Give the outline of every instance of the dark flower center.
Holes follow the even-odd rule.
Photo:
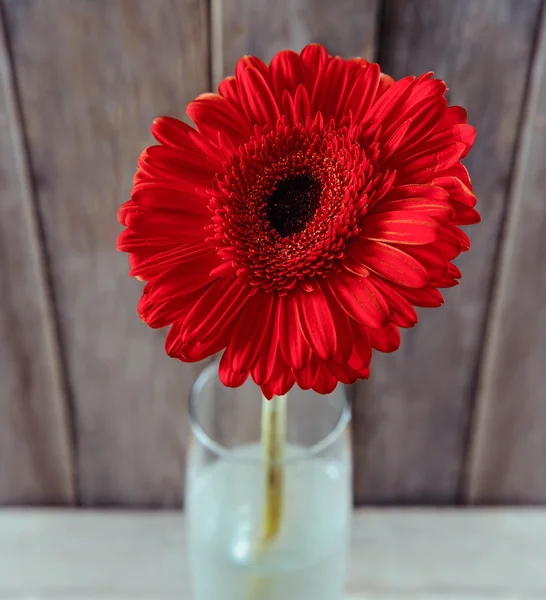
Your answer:
[[[293,175],[280,182],[267,199],[267,217],[271,225],[283,238],[303,231],[308,223],[312,220],[319,206],[323,185],[309,174],[304,174]]]

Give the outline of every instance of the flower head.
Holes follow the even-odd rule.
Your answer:
[[[360,59],[332,58],[321,45],[308,45],[300,54],[283,50],[267,66],[254,56],[240,59],[234,76],[223,80],[216,94],[202,94],[186,110],[198,129],[168,117],[156,119],[151,129],[159,144],[146,149],[140,157],[131,199],[119,210],[119,220],[126,228],[120,235],[117,248],[130,253],[131,274],[147,282],[138,308],[142,319],[152,327],[171,326],[166,342],[167,354],[189,363],[223,350],[219,376],[227,386],[239,386],[251,375],[267,397],[286,393],[294,384],[323,393],[332,392],[338,381],[349,383],[369,375],[372,348],[389,353],[399,348],[399,327],[412,327],[418,320],[413,306],[438,307],[444,301],[438,289],[455,285],[461,273],[451,261],[471,244],[459,226],[479,222],[468,172],[460,163],[476,137],[463,108],[446,104],[446,84],[428,74],[396,80],[380,73],[379,66]]]

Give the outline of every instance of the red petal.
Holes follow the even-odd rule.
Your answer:
[[[251,55],[247,55],[240,58],[237,63],[236,67],[236,71],[244,69],[242,67],[253,68],[266,79],[269,71],[267,66],[260,58]]]
[[[218,170],[218,166],[195,148],[182,149],[159,145],[149,147],[142,153],[139,159],[139,167],[152,177],[156,175],[177,179],[181,178],[188,182],[195,182],[196,186],[209,187]]]
[[[461,239],[453,229],[443,225],[440,230],[440,234],[434,245],[438,252],[440,252],[444,258],[448,261],[452,260],[458,256],[461,252],[465,250]]]
[[[231,324],[239,313],[243,306],[249,291],[247,287],[240,284],[238,280],[234,279],[218,279],[196,303],[183,322],[184,333],[182,342],[189,345],[219,336],[224,328]]]
[[[170,117],[157,117],[152,124],[152,135],[162,144],[176,148],[183,148],[187,147],[190,140],[189,134],[195,130],[183,121]]]
[[[407,328],[412,327],[416,324],[418,319],[414,308],[406,299],[396,292],[392,285],[378,277],[373,277],[373,282],[385,299],[389,307],[391,320],[399,326]]]
[[[395,80],[390,76],[380,72],[380,79],[379,84],[376,95],[376,99],[380,98],[386,92],[395,84]]]
[[[128,202],[123,206],[124,213],[119,217],[124,219],[124,225],[139,233],[144,237],[155,238],[168,238],[181,244],[187,244],[203,242],[207,235],[205,227],[208,223],[200,215],[167,210],[155,210],[147,209],[142,211],[138,205],[129,206]]]
[[[369,278],[356,276],[346,272],[340,272],[329,281],[330,288],[335,297],[345,312],[351,317],[357,321],[363,323],[372,328],[379,328],[383,326],[388,322],[389,316],[388,306],[382,296],[373,285],[369,282]]]
[[[180,181],[176,189],[167,183],[155,183],[144,186],[139,186],[133,191],[132,198],[134,205],[138,210],[151,209],[165,210],[177,212],[183,214],[197,215],[208,221],[210,218],[210,213],[208,209],[209,199],[189,184],[186,190],[182,181]]]
[[[204,286],[196,289],[192,293],[169,296],[155,296],[155,302],[148,292],[143,294],[138,304],[138,313],[141,319],[149,326],[153,328],[162,328],[184,318],[189,312],[194,303],[201,297],[211,283],[209,283]]]
[[[366,129],[369,132],[373,131],[380,125],[384,128],[386,125],[386,118],[392,110],[393,117],[396,117],[398,113],[395,112],[395,107],[403,102],[411,93],[410,87],[414,84],[415,78],[410,76],[398,81],[389,87],[389,89],[379,98],[377,96],[368,116],[368,125]]]
[[[311,358],[307,366],[301,370],[294,370],[293,372],[298,386],[304,390],[311,389],[318,376],[321,362],[315,354],[311,354]]]
[[[345,112],[351,111],[353,116],[353,121],[356,125],[363,121],[371,107],[377,91],[379,83],[380,71],[379,65],[375,64],[370,64],[364,71],[362,75],[358,78],[353,87],[345,107]]]
[[[453,223],[460,226],[476,224],[481,222],[481,217],[478,212],[474,209],[461,204],[457,202],[452,202],[452,205],[455,210],[455,216],[453,220]]]
[[[409,152],[412,147],[419,142],[430,135],[436,128],[443,117],[447,106],[447,101],[442,97],[434,96],[420,101],[411,107],[400,120],[410,120],[410,125],[406,132],[402,141],[396,149],[396,154]],[[388,129],[384,135],[390,135]]]
[[[399,200],[383,201],[374,207],[367,218],[373,215],[385,213],[391,211],[412,211],[414,215],[421,214],[430,217],[443,224],[450,222],[455,217],[455,210],[447,200],[440,200],[432,201],[426,198],[409,198]]]
[[[381,146],[381,150],[383,161],[387,162],[397,149],[401,146],[405,139],[408,131],[412,123],[411,119],[408,119],[401,123],[400,126],[391,133],[390,137],[384,136],[384,141]]]
[[[277,396],[282,396],[288,393],[295,383],[295,379],[292,371],[285,361],[279,348],[277,352],[271,376],[267,382],[267,385],[273,394]]]
[[[210,357],[226,348],[233,328],[233,324],[230,324],[217,335],[204,341],[190,344],[183,344],[181,341],[180,350],[180,354],[176,357],[185,362],[197,362]]]
[[[279,108],[271,90],[264,78],[255,68],[249,67],[239,67],[242,61],[239,61],[236,73],[237,84],[241,103],[250,122],[257,125],[275,124],[280,117]]]
[[[275,298],[274,294],[258,291],[247,300],[234,327],[233,333],[224,355],[227,365],[233,371],[239,373],[247,373],[255,362],[265,337],[269,322],[272,317],[275,304]]]
[[[438,186],[444,189],[448,192],[450,200],[458,202],[472,208],[476,205],[476,198],[471,189],[462,181],[458,178],[453,176],[441,176],[443,177],[438,177],[433,180],[433,184]]]
[[[210,266],[219,262],[218,258],[215,262],[212,257],[217,254],[216,249],[207,243],[201,243],[199,244],[178,246],[174,248],[157,253],[143,260],[134,261],[132,268],[129,274],[132,276],[139,276],[145,279],[149,279],[164,272],[169,269],[179,266],[186,265],[188,271],[193,270],[200,271],[202,276],[206,273]]]
[[[261,385],[267,382],[271,376],[278,347],[278,341],[279,337],[278,328],[278,301],[275,299],[275,304],[272,309],[271,316],[261,347],[251,371],[253,379],[257,385]]]
[[[214,142],[218,141],[218,132],[221,131],[234,141],[237,144],[242,144],[249,140],[253,133],[250,123],[243,119],[238,111],[228,100],[217,94],[208,94],[201,95],[189,104],[186,112],[196,125],[199,131]]]
[[[312,114],[317,112],[321,112],[325,119],[337,117],[339,108],[345,99],[344,97],[348,73],[345,60],[339,57],[333,57],[319,72],[318,77],[312,94],[311,103]]]
[[[357,322],[352,322],[351,324],[353,332],[353,351],[347,363],[352,369],[360,372],[364,369],[368,368],[372,357],[372,348],[369,333],[369,329],[364,325]]]
[[[445,115],[444,114],[443,124],[447,127],[458,124],[465,124],[467,121],[467,111],[463,107],[457,106],[452,106],[447,108]]]
[[[195,257],[186,263],[161,272],[151,280],[148,287],[150,299],[155,302],[175,296],[188,294],[210,283],[211,279],[209,275],[210,265],[215,264],[216,261],[213,255],[206,255],[203,257]]]
[[[435,244],[428,246],[420,246],[404,247],[403,249],[421,263],[427,271],[431,279],[438,277],[443,277],[446,273],[449,265],[442,255],[438,250]]]
[[[294,96],[299,85],[303,83],[304,79],[303,63],[300,55],[293,51],[289,50],[285,50],[280,52],[273,57],[269,67],[269,72],[276,94],[277,99],[280,103],[285,91],[291,96]]]
[[[297,303],[297,310],[299,322],[304,336],[308,343],[319,358],[326,359],[332,358],[336,355],[337,346],[336,331],[329,305],[321,288],[317,287],[313,292],[304,292],[298,289],[293,292]]]
[[[461,125],[455,126],[454,131],[454,136],[457,141],[463,143],[466,147],[466,151],[463,153],[461,158],[464,158],[468,153],[472,147],[475,141],[476,137],[476,132],[475,128],[470,125],[465,124]]]
[[[404,252],[387,244],[361,238],[354,241],[348,248],[347,253],[373,271],[394,282],[404,286],[413,287],[421,287],[427,284],[428,276],[426,269],[416,260]]]
[[[241,112],[241,116],[245,114],[240,103],[237,87],[236,79],[234,75],[227,77],[221,81],[218,87],[218,93],[232,104],[234,108]]]
[[[389,202],[397,200],[415,199],[421,201],[425,200],[429,202],[444,202],[448,200],[449,196],[443,188],[442,186],[418,184],[409,184],[405,185],[398,185],[390,189],[382,202]]]
[[[378,241],[391,242],[399,244],[407,244],[422,245],[433,242],[438,236],[439,232],[439,227],[435,220],[429,217],[409,211],[391,211],[367,216],[362,229],[362,234],[364,237]]]
[[[318,74],[321,69],[328,59],[328,53],[324,47],[319,44],[310,44],[303,48],[300,54],[302,60],[305,79],[305,86],[310,96],[312,95],[316,82]]]
[[[278,319],[279,325],[279,344],[284,358],[288,365],[294,369],[299,370],[303,369],[309,362],[311,355],[311,350],[303,335],[299,320],[297,311],[296,300],[293,294],[289,294],[279,298],[280,307]]]
[[[182,344],[183,322],[181,319],[174,323],[169,332],[166,339],[165,346],[167,354],[184,362],[197,362],[217,353],[225,347],[229,338],[230,333],[229,329],[222,330],[222,334],[217,339],[209,341],[203,344],[199,343],[186,347]]]
[[[340,306],[325,280],[318,280],[331,313],[336,333],[337,347],[336,354],[334,358],[336,362],[346,362],[352,354],[353,342],[351,325],[348,317],[346,313]]]
[[[154,237],[144,236],[140,233],[126,228],[118,237],[116,245],[116,249],[121,252],[127,252],[137,254],[143,257],[150,256],[159,252],[181,246],[179,240],[167,238],[159,235]]]
[[[389,309],[386,302],[373,285],[369,281],[368,277],[363,277],[355,276],[345,272],[340,272],[336,277],[332,277],[329,283],[332,292],[343,310],[351,317],[357,321],[373,328],[383,327],[388,321],[389,317]]]
[[[308,93],[306,89],[301,85],[297,88],[294,100],[294,108],[296,116],[299,122],[304,122],[306,118],[310,115],[310,101]]]
[[[404,297],[415,306],[424,307],[440,307],[444,302],[442,294],[432,286],[430,285],[419,289],[415,289],[399,287],[396,288],[399,294]]]
[[[244,384],[249,374],[248,370],[241,373],[234,371],[231,366],[230,359],[226,350],[222,356],[219,367],[219,378],[224,385],[231,388],[235,388]]]
[[[342,364],[331,361],[328,361],[326,364],[327,368],[330,372],[335,378],[335,379],[344,384],[351,384],[355,382],[359,377],[358,372],[346,364]]]
[[[317,379],[314,381],[313,389],[317,392],[321,394],[328,394],[332,392],[338,384],[338,380],[328,369],[324,363],[321,364]]]
[[[377,350],[388,353],[396,351],[400,345],[400,335],[399,328],[393,323],[389,323],[387,326],[379,330],[370,330],[370,339],[373,347]]]

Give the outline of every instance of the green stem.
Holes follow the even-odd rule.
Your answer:
[[[265,480],[265,498],[261,528],[255,549],[254,560],[259,561],[269,545],[275,540],[281,530],[283,517],[285,485],[283,461],[285,452],[286,440],[286,396],[275,396],[271,401],[262,396],[261,441]],[[249,582],[248,595],[249,600],[267,600],[272,590],[270,586],[270,579],[264,576],[253,576]]]
[[[284,472],[282,462],[285,453],[286,433],[286,396],[275,396],[270,402],[263,396],[262,405],[261,440],[265,473],[265,505],[259,546],[265,546],[277,536],[281,528],[284,502]]]

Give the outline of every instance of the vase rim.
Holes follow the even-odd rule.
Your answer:
[[[219,458],[225,459],[233,462],[255,464],[262,462],[262,457],[251,457],[238,455],[230,448],[217,442],[205,431],[196,414],[196,402],[210,377],[216,374],[220,360],[215,360],[203,369],[195,381],[190,391],[189,406],[189,423],[193,434],[201,445]],[[320,440],[305,448],[301,455],[291,456],[275,462],[284,465],[292,464],[304,461],[321,454],[336,442],[346,429],[351,420],[351,411],[347,393],[342,391],[343,403],[338,419],[330,431]],[[288,393],[288,402],[290,402]]]

